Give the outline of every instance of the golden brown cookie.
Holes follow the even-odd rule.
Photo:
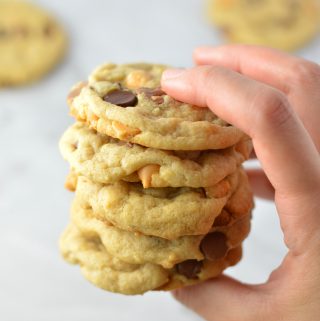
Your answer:
[[[106,249],[111,255],[125,262],[133,264],[139,264],[152,263],[161,265],[165,268],[171,268],[178,263],[191,259],[202,260],[207,257],[224,256],[228,249],[239,246],[244,239],[248,235],[250,228],[250,212],[245,216],[237,220],[232,224],[227,226],[214,226],[209,235],[189,236],[184,236],[174,240],[167,240],[162,238],[135,233],[117,228],[106,221],[101,221],[94,216],[90,207],[85,207],[79,203],[76,199],[73,203],[71,212],[72,216],[72,221],[85,235],[92,236],[98,235]],[[211,247],[212,242],[215,243],[223,244],[224,253],[215,253],[215,247]],[[211,240],[211,236],[215,239]],[[215,237],[219,238],[216,241]]]
[[[246,215],[252,207],[252,196],[246,176],[239,172],[235,172],[215,186],[201,189],[179,188],[153,188],[145,189],[139,184],[135,183],[119,182],[112,185],[104,185],[95,183],[84,177],[79,177],[77,182],[76,195],[78,202],[84,206],[90,206],[95,217],[103,221],[107,221],[121,229],[173,240],[185,235],[200,235],[207,234],[224,207],[235,215]]]
[[[208,0],[208,13],[210,20],[214,22],[222,31],[228,40],[232,42],[268,46],[284,50],[293,50],[299,48],[315,36],[319,32],[320,24],[320,4],[319,0]]]
[[[71,224],[65,231],[60,240],[60,246],[62,254],[69,263],[80,265],[83,274],[90,282],[103,289],[124,294],[141,294],[150,290],[171,290],[183,286],[194,284],[219,275],[226,268],[237,263],[241,257],[241,247],[232,249],[222,258],[211,261],[206,259],[202,261],[191,260],[183,262],[170,269],[166,269],[161,266],[150,263],[139,265],[126,263],[113,256],[108,252],[98,236],[89,236],[81,232],[78,228]]]
[[[144,147],[136,144],[123,142],[105,135],[100,134],[89,128],[83,123],[77,122],[65,132],[60,141],[60,149],[63,156],[70,164],[72,169],[77,173],[86,177],[95,182],[111,184],[121,180],[136,182],[142,181],[144,187],[177,187],[186,186],[195,188],[213,186],[230,174],[236,171],[238,166],[248,158],[252,149],[252,144],[250,140],[243,140],[225,150],[191,151],[167,151]]]
[[[31,82],[41,77],[45,74],[57,64],[65,53],[66,45],[66,36],[62,29],[52,17],[41,9],[28,2],[13,0],[0,0],[0,87],[18,85]]]
[[[169,150],[193,150],[222,149],[234,145],[245,137],[244,133],[219,118],[207,108],[201,108],[177,101],[159,89],[161,75],[166,66],[151,64],[131,64],[123,65],[105,64],[95,70],[89,78],[89,83],[80,83],[73,88],[68,98],[71,114],[79,120],[86,122],[88,126],[95,129],[99,132],[115,138],[153,148]]]
[[[76,193],[78,201],[84,205],[89,204],[92,208],[93,214],[99,219],[108,221],[117,227],[129,231],[138,232],[147,235],[157,236],[168,239],[175,239],[181,236],[205,234],[210,230],[214,220],[221,212],[231,194],[236,187],[238,178],[236,173],[231,179],[226,179],[213,188],[204,189],[176,188],[154,188],[144,189],[141,184],[137,183],[118,182],[112,185],[105,185],[94,183],[83,177],[79,177],[77,185]]]

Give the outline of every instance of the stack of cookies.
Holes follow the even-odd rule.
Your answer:
[[[160,78],[165,66],[149,64],[135,64],[123,65],[105,64],[95,70],[86,82],[79,83],[73,88],[68,97],[71,114],[78,120],[64,134],[60,143],[62,155],[72,165],[65,187],[76,192],[71,211],[71,222],[61,237],[60,246],[64,258],[70,263],[79,264],[85,277],[97,286],[110,291],[126,294],[140,294],[150,290],[168,290],[196,283],[221,274],[224,269],[237,263],[241,257],[241,243],[249,233],[251,213],[253,205],[252,196],[246,175],[241,166],[251,153],[251,142],[244,133],[220,119],[208,109],[194,106],[174,100],[160,89]]]

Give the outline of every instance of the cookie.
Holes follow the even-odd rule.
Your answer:
[[[227,39],[232,42],[268,46],[284,50],[293,50],[300,47],[310,40],[319,32],[320,22],[320,4],[319,0],[208,0],[208,14],[210,19],[220,28]]]
[[[83,177],[79,177],[77,184],[76,194],[77,198],[80,203],[89,204],[92,208],[94,216],[101,220],[106,220],[118,227],[125,230],[137,232],[147,235],[157,236],[168,239],[175,239],[184,235],[193,235],[206,234],[212,225],[215,218],[220,214],[235,186],[231,186],[231,182],[227,179],[223,180],[219,185],[209,189],[171,188],[154,188],[144,189],[141,184],[137,183],[120,182],[110,185],[104,185],[95,183]],[[236,174],[232,181],[236,185],[237,176]]]
[[[31,82],[41,77],[56,65],[64,55],[66,47],[66,37],[64,32],[54,19],[41,9],[27,2],[11,0],[0,0],[0,86],[13,86]]]
[[[79,264],[85,277],[94,284],[108,291],[117,292],[127,294],[136,294],[143,293],[149,290],[157,288],[167,283],[169,279],[167,271],[161,266],[149,263],[142,265],[137,265],[126,263],[110,255],[101,242],[99,236],[86,236],[77,229],[74,225],[69,225],[61,237],[60,242],[60,248],[63,256],[70,264]]]
[[[178,263],[188,260],[202,260],[206,257],[215,258],[223,257],[229,249],[239,246],[244,239],[248,235],[250,228],[250,213],[240,219],[235,221],[232,225],[224,226],[216,226],[211,233],[207,235],[191,236],[184,236],[174,240],[169,240],[152,236],[146,236],[142,234],[119,229],[107,221],[102,221],[94,217],[92,209],[88,206],[81,205],[76,198],[72,205],[71,214],[71,220],[85,235],[92,236],[99,236],[107,251],[112,255],[125,262],[133,264],[139,264],[152,263],[160,265],[166,268],[171,268]],[[219,247],[214,246],[215,242],[219,244]],[[220,252],[223,247],[224,252]],[[214,252],[218,248],[218,253]]]
[[[179,188],[153,188],[145,189],[139,184],[135,183],[119,182],[112,185],[104,185],[95,183],[84,177],[79,177],[76,190],[76,196],[79,203],[85,206],[89,205],[92,209],[93,215],[100,220],[106,220],[121,229],[164,238],[171,240],[182,236],[207,234],[224,207],[232,213],[239,216],[243,214],[247,214],[252,207],[252,196],[246,176],[236,172],[213,187],[201,189]]]
[[[79,83],[72,90],[68,98],[71,113],[75,118],[84,122],[90,127],[103,134],[125,141],[142,145],[148,147],[167,150],[199,150],[228,148],[246,137],[244,133],[219,118],[207,108],[201,108],[177,101],[159,89],[161,75],[166,66],[150,64],[133,64],[123,65],[105,64],[94,71],[90,77],[88,83]]]
[[[224,150],[193,151],[189,152],[181,151],[167,151],[144,147],[136,144],[126,143],[102,134],[98,134],[94,130],[87,128],[85,124],[77,122],[65,132],[60,141],[60,149],[63,156],[70,164],[72,169],[78,174],[88,177],[92,181],[109,184],[122,180],[137,182],[142,181],[143,187],[178,187],[185,186],[194,188],[212,186],[236,170],[239,165],[248,158],[252,149],[252,143],[248,140],[240,141],[236,145]]]
[[[69,225],[63,234],[60,240],[60,247],[62,254],[67,261],[73,264],[79,264],[84,275],[90,282],[103,289],[124,294],[141,294],[150,290],[171,290],[175,288],[196,283],[218,275],[227,267],[235,264],[241,259],[241,247],[230,250],[225,257],[212,261],[207,260],[199,261],[189,261],[183,262],[170,269],[166,269],[161,266],[155,264],[149,263],[138,265],[126,263],[111,255],[106,249],[98,236],[88,236],[83,233],[73,225]]]

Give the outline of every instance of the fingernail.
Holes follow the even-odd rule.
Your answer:
[[[162,77],[163,80],[168,80],[176,78],[182,75],[185,71],[186,70],[182,68],[178,68],[176,69],[168,69],[163,72]]]

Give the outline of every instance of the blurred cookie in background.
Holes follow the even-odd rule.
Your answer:
[[[288,51],[294,50],[304,45],[314,37],[319,32],[320,26],[320,0],[207,0],[207,13],[209,20],[220,28],[226,39],[231,42],[258,45],[262,45]]]
[[[66,50],[67,41],[64,31],[50,15],[41,9],[28,2],[9,0],[0,0],[0,87],[9,86],[14,86],[29,83],[42,77],[60,61]]]

